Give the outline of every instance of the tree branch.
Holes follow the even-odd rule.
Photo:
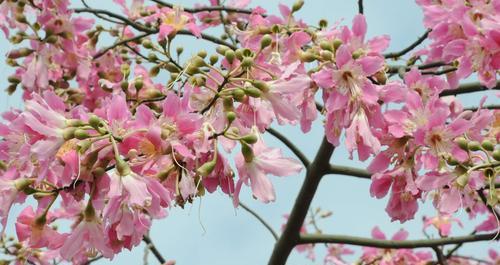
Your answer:
[[[252,14],[253,10],[252,9],[248,9],[236,8],[225,6],[205,6],[203,7],[199,7],[193,8],[183,7],[183,11],[190,13],[196,13],[208,11],[208,12],[213,11],[223,11],[237,13],[248,14]],[[174,7],[174,4],[169,3],[159,0],[151,0],[151,1],[156,3],[161,6],[172,8]]]
[[[134,42],[148,36],[152,34],[153,33],[143,33],[131,38],[128,38],[115,43],[115,44],[112,45],[105,48],[93,56],[93,59],[97,59],[102,56],[110,50],[115,48],[121,45],[127,44],[130,42]]]
[[[279,140],[284,144],[293,152],[306,168],[310,166],[310,162],[303,152],[296,146],[287,138],[284,135],[272,128],[268,128],[267,131],[268,132]]]
[[[392,58],[397,58],[402,56],[409,52],[415,48],[427,39],[428,36],[431,31],[431,29],[429,29],[413,43],[407,47],[402,50],[398,52],[394,52],[386,54],[383,56],[387,59]]]
[[[321,144],[314,160],[307,169],[307,173],[300,191],[296,199],[285,228],[281,236],[275,245],[275,246],[268,263],[270,265],[284,265],[292,249],[299,242],[300,236],[299,232],[303,224],[311,203],[313,199],[322,176],[328,171],[330,158],[334,151],[335,147],[328,142],[326,138],[324,138]]]
[[[343,175],[352,176],[365,179],[371,179],[372,174],[368,171],[364,169],[361,169],[352,167],[335,165],[330,165],[329,169],[328,174],[336,174]]]
[[[149,248],[156,258],[160,263],[160,264],[164,264],[166,261],[165,259],[155,246],[150,237],[146,235],[143,236],[143,241],[146,243],[148,248]]]
[[[358,0],[358,13],[360,14],[364,14],[364,11],[363,0]]]
[[[239,205],[245,210],[256,218],[260,223],[264,225],[267,230],[271,233],[275,240],[278,240],[279,238],[278,234],[274,231],[272,227],[258,214],[253,210],[241,202],[239,202]]]
[[[300,237],[299,244],[330,243],[335,243],[379,248],[388,249],[406,249],[434,247],[454,244],[474,242],[496,240],[500,239],[498,233],[491,233],[489,234],[469,235],[465,236],[434,239],[412,240],[396,241],[398,240],[380,240],[376,239],[341,235],[310,234],[302,235]]]
[[[438,247],[440,246],[436,246],[431,248],[435,251],[437,259],[438,259],[438,264],[443,265],[448,265],[447,260],[446,262],[446,257],[444,256],[442,250]]]
[[[473,82],[469,83],[461,84],[458,88],[454,89],[446,90],[440,93],[439,97],[454,95],[469,93],[484,91],[490,90],[490,89],[484,86],[478,82]],[[496,90],[500,90],[500,80],[496,85],[495,87],[491,88],[491,90]]]
[[[412,66],[392,65],[388,67],[387,73],[393,74],[397,74],[400,70],[401,69],[405,69],[403,70],[408,71],[410,70],[414,67],[416,67],[420,70],[422,70],[439,67],[443,66],[447,66],[450,65],[444,62],[439,61],[437,62],[433,62],[419,65],[413,66]]]

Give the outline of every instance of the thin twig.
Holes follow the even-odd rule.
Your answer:
[[[310,166],[310,162],[303,152],[289,140],[289,139],[279,132],[272,128],[268,128],[267,131],[268,132],[279,140],[284,144],[293,152],[306,168]]]
[[[383,56],[387,59],[394,58],[398,58],[406,54],[415,48],[427,39],[428,36],[431,31],[431,29],[428,29],[424,34],[419,37],[416,41],[407,47],[398,52],[394,52],[386,54]]]
[[[130,42],[134,42],[148,36],[152,34],[153,33],[143,33],[131,38],[129,38],[119,41],[112,45],[103,49],[99,52],[93,56],[93,59],[97,59],[102,56],[110,50],[122,45],[127,44]]]
[[[221,5],[217,6],[208,6],[192,8],[184,7],[183,8],[184,11],[190,13],[196,13],[208,11],[208,12],[213,11],[223,11],[237,13],[248,14],[252,14],[254,10],[250,9],[236,8],[226,6],[222,6]],[[167,7],[172,8],[174,7],[174,4],[169,3],[159,0],[150,0],[153,2],[157,3],[158,5]]]
[[[438,247],[440,246],[434,246],[436,247],[432,247],[432,248],[436,254],[436,256],[438,260],[438,264],[443,265],[448,265],[447,260],[446,262],[446,257],[444,256],[442,250]]]
[[[335,165],[331,165],[329,169],[328,174],[336,174],[352,176],[365,179],[371,179],[372,174],[368,171],[364,169],[361,169],[352,167]]]
[[[360,14],[364,14],[364,11],[363,0],[358,0],[358,13]]]
[[[160,264],[164,264],[166,261],[165,259],[155,246],[150,237],[146,235],[144,235],[143,238],[143,240],[147,245],[153,254],[160,263]]]
[[[499,238],[497,233],[491,233],[489,234],[469,235],[465,236],[434,239],[412,240],[406,240],[402,241],[398,240],[382,240],[376,239],[342,235],[311,234],[301,235],[298,244],[325,243],[337,243],[351,245],[371,247],[387,249],[403,249],[426,248],[430,248],[438,246],[452,245],[453,244],[474,242],[498,240]]]
[[[458,88],[454,89],[446,90],[440,93],[440,97],[452,95],[456,95],[475,92],[491,90],[478,82],[471,82],[473,83],[469,83],[461,84]],[[496,86],[490,89],[493,90],[500,90],[500,82],[497,82]]]
[[[239,202],[239,206],[240,206],[245,210],[256,218],[260,223],[264,225],[267,230],[271,233],[275,240],[278,240],[279,238],[278,234],[274,231],[272,227],[258,214],[253,210],[241,202]]]

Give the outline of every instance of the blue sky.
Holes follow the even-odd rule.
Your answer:
[[[167,218],[154,223],[151,235],[156,245],[167,259],[176,259],[179,265],[193,264],[242,265],[266,264],[273,247],[274,240],[261,224],[242,209],[233,209],[231,200],[220,192],[216,192],[196,201],[184,209],[172,207]],[[434,215],[432,208],[428,202],[414,219],[402,225],[397,222],[391,222],[384,210],[387,199],[379,200],[369,197],[369,181],[345,176],[329,175],[323,179],[312,205],[333,212],[332,217],[319,223],[325,232],[369,237],[372,227],[378,225],[389,235],[403,227],[410,232],[410,238],[422,238],[422,215]],[[365,13],[368,23],[368,36],[389,34],[392,40],[389,50],[396,51],[410,44],[425,31],[421,23],[422,15],[421,11],[412,0],[365,0]],[[248,186],[242,191],[241,200],[263,216],[278,231],[284,219],[282,215],[290,211],[304,177],[304,171],[300,175],[282,178],[271,177],[276,189],[277,201],[268,205],[253,200]],[[308,0],[297,16],[312,24],[323,18],[333,22],[343,19],[343,23],[350,25],[352,18],[357,12],[357,0]],[[287,126],[277,128],[301,148],[308,157],[312,158],[322,138],[323,129],[319,118],[310,133],[303,135],[298,128]],[[143,247],[139,246],[131,252],[125,251],[117,256],[112,262],[100,261],[95,264],[141,264],[143,259]],[[336,150],[331,162],[335,164],[363,167],[367,164],[349,161],[345,148],[341,147]],[[18,94],[8,97],[2,89],[0,93],[0,110],[3,111],[11,107],[23,107]],[[198,40],[187,40],[184,44],[186,54],[192,53],[200,47],[210,50],[208,43]],[[463,249],[462,254],[476,254],[482,256],[486,254],[485,244],[474,244]],[[265,0],[255,0],[252,5],[259,5],[276,14],[279,1]],[[92,7],[116,10],[111,0],[87,0]],[[0,87],[7,87],[6,76],[13,71],[3,63],[0,67]],[[310,264],[299,254],[293,252],[287,264],[297,265]],[[0,43],[0,54],[5,55],[10,48],[8,42],[4,41]],[[267,143],[272,146],[284,147],[271,136],[266,136]],[[472,225],[466,222],[466,228],[455,234],[468,234],[472,229]],[[195,1],[173,1],[191,7]],[[468,104],[479,101],[478,95],[468,99]],[[465,212],[456,213],[462,219],[468,219]],[[150,253],[150,264],[158,264]],[[294,1],[280,1],[291,6]],[[294,156],[291,152],[284,150],[285,155]],[[319,265],[323,255],[318,251]]]

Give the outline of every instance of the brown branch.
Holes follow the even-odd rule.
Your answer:
[[[427,39],[428,36],[431,31],[431,29],[429,29],[413,43],[407,47],[398,52],[394,52],[386,54],[383,56],[387,59],[392,58],[397,58],[402,56],[406,54],[415,48]]]
[[[482,109],[487,109],[491,110],[500,109],[500,105],[496,104],[492,104],[490,105],[486,105],[482,106],[481,110]],[[464,110],[476,111],[480,108],[478,107],[467,107],[469,108],[464,108]]]
[[[431,248],[435,247],[455,244],[485,241],[498,240],[500,236],[496,233],[492,233],[488,234],[470,235],[465,236],[441,238],[437,239],[409,240],[400,241],[396,240],[380,240],[376,239],[341,235],[311,234],[301,235],[298,244],[330,243],[335,243],[360,246],[371,247],[386,249],[403,249],[426,248]]]
[[[284,144],[293,152],[306,168],[310,166],[310,162],[303,152],[289,140],[289,139],[279,132],[272,128],[268,128],[267,131],[268,132],[279,140]]]
[[[236,8],[225,6],[206,6],[202,7],[198,7],[194,8],[183,7],[184,12],[193,13],[206,12],[206,11],[210,12],[211,11],[223,11],[237,13],[248,14],[252,14],[253,10],[252,9],[248,9]],[[160,0],[151,0],[151,1],[156,3],[161,6],[172,8],[174,7],[174,4],[165,2]]]
[[[433,68],[444,66],[446,66],[450,65],[444,62],[439,61],[437,62],[433,62],[419,65],[413,66],[392,65],[388,67],[387,73],[393,74],[397,74],[400,70],[400,69],[404,69],[404,71],[410,71],[413,67],[417,67],[419,70],[423,70]]]
[[[358,0],[358,13],[360,14],[364,14],[364,11],[363,0]]]
[[[165,259],[155,246],[150,237],[146,235],[143,236],[143,241],[146,243],[148,248],[149,248],[156,258],[160,263],[160,264],[164,264],[166,261]]]
[[[440,97],[452,95],[456,95],[475,92],[491,90],[478,82],[471,82],[473,83],[469,83],[461,84],[458,88],[454,89],[446,90],[440,93]],[[496,86],[490,89],[493,90],[500,90],[500,82],[497,82]]]
[[[371,179],[372,174],[368,171],[364,169],[361,169],[352,167],[335,165],[330,165],[330,167],[327,173],[330,174],[335,174],[352,176],[365,179]]]
[[[278,240],[279,236],[278,235],[268,223],[258,214],[253,210],[241,202],[239,202],[239,206],[240,206],[249,213],[253,216],[263,225],[264,225],[267,230],[271,233],[275,240]]]
[[[110,50],[122,45],[127,44],[130,42],[134,42],[148,36],[152,34],[153,33],[143,33],[131,38],[128,38],[115,43],[115,44],[112,45],[105,48],[93,56],[93,59],[96,59],[102,56]]]
[[[299,242],[300,236],[299,232],[303,224],[309,208],[321,179],[323,175],[328,172],[330,158],[335,148],[324,138],[320,146],[315,158],[308,168],[302,187],[296,199],[285,228],[281,236],[275,245],[268,263],[270,265],[284,265],[292,249]]]
[[[432,248],[436,254],[436,256],[438,260],[438,264],[443,265],[448,265],[447,260],[446,262],[446,257],[444,256],[442,250],[438,247],[440,246],[434,246],[436,247],[432,247]]]

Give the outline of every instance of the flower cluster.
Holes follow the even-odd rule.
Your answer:
[[[0,222],[4,231],[12,206],[29,198],[36,199],[37,207],[25,206],[16,222],[17,244],[4,246],[8,251],[32,263],[47,264],[53,260],[81,264],[98,255],[110,258],[121,251],[138,245],[155,220],[166,217],[169,207],[181,207],[218,190],[228,195],[237,208],[240,195],[248,185],[254,198],[265,203],[273,202],[277,196],[269,175],[285,177],[299,174],[304,166],[296,159],[284,157],[280,149],[268,146],[261,136],[273,125],[299,125],[304,133],[310,131],[313,122],[322,117],[327,142],[337,146],[344,142],[352,157],[355,152],[362,162],[373,157],[369,169],[372,173],[371,196],[380,198],[391,194],[386,210],[391,218],[403,222],[413,218],[418,209],[418,200],[431,197],[440,215],[426,221],[426,226],[436,226],[442,236],[448,236],[453,213],[463,208],[472,216],[488,212],[480,193],[491,209],[499,205],[500,194],[497,188],[500,163],[500,111],[481,106],[475,110],[465,110],[456,97],[443,97],[454,85],[438,76],[427,75],[416,67],[401,70],[402,81],[390,77],[393,73],[382,52],[389,46],[389,36],[379,36],[366,40],[367,24],[363,14],[355,15],[351,26],[329,25],[322,20],[317,28],[295,17],[304,2],[299,0],[291,6],[279,5],[280,16],[268,15],[263,8],[244,9],[251,1],[232,1],[221,11],[216,1],[190,8],[166,4],[149,5],[141,1],[115,1],[126,16],[98,9],[70,7],[70,0],[0,0],[0,29],[16,47],[7,54],[7,63],[16,70],[9,78],[8,92],[23,91],[24,109],[4,112],[0,126]],[[483,84],[493,88],[500,67],[498,1],[421,1],[432,42],[427,48],[428,61],[441,60],[459,66],[455,74],[460,80],[476,72]],[[366,248],[364,261],[383,258],[415,264],[429,260],[428,255],[410,251],[382,252]],[[180,34],[219,44],[211,55],[205,49],[185,59],[182,46],[172,49]],[[325,264],[343,264],[342,256],[352,252],[341,245],[330,245]],[[221,39],[208,35],[204,30],[222,25],[226,33]],[[492,214],[476,231],[496,230]],[[108,22],[101,26],[79,13],[90,13]],[[297,247],[314,259],[313,245]],[[56,228],[60,222],[73,223],[67,232]],[[117,39],[110,47],[100,41],[110,37]],[[404,239],[407,235],[399,233],[395,239]],[[375,238],[384,237],[376,229]]]

